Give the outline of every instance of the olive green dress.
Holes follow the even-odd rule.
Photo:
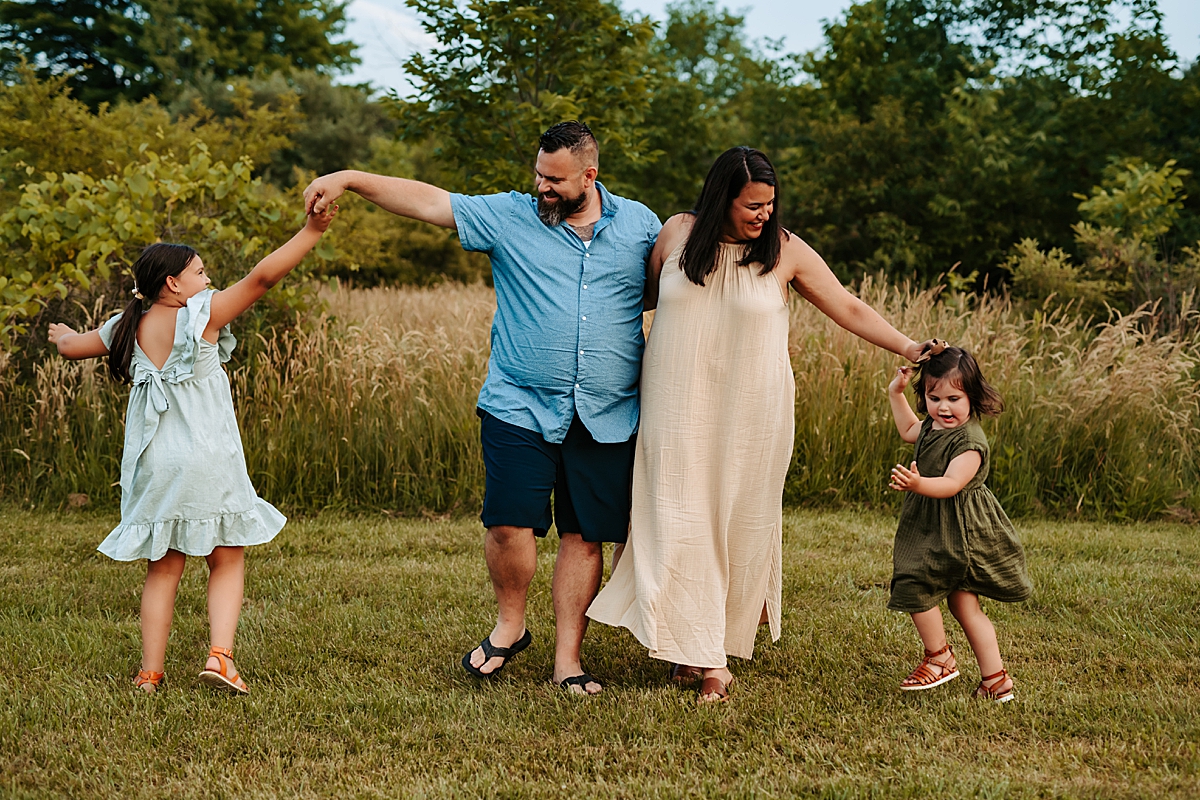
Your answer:
[[[904,499],[894,546],[894,569],[888,608],[907,613],[920,613],[936,606],[953,591],[966,591],[1008,603],[1026,600],[1032,592],[1023,549],[1006,514],[985,483],[990,471],[990,449],[982,428],[974,417],[957,429],[933,430],[931,417],[922,422],[915,455],[921,477],[942,477],[953,458],[971,450],[979,451],[982,460],[978,472],[956,496],[941,499],[910,493]]]

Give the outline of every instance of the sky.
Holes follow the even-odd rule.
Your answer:
[[[411,90],[401,65],[414,51],[431,49],[435,40],[423,31],[416,15],[400,0],[352,0],[349,7],[350,20],[346,30],[347,38],[360,45],[358,55],[363,61],[351,74],[340,79],[344,83],[370,82],[378,89],[395,89],[403,95]],[[822,40],[822,19],[835,19],[852,4],[849,0],[732,0],[719,4],[744,14],[747,33],[752,40],[783,37],[786,51],[801,52],[818,47]],[[1164,27],[1170,44],[1182,60],[1192,62],[1200,53],[1200,0],[1159,0],[1159,7],[1164,16]],[[664,19],[667,0],[624,0],[623,7],[645,13],[656,19]]]

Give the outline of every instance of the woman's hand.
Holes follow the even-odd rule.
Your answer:
[[[931,339],[918,343],[914,343],[906,351],[903,355],[912,363],[919,363],[924,355],[939,341],[936,339]]]
[[[894,395],[902,395],[909,384],[913,371],[913,367],[905,367],[898,368],[895,376],[888,386],[888,391]]]
[[[900,464],[895,465],[891,471],[890,488],[899,491],[918,492],[921,480],[916,460],[907,468]]]
[[[58,347],[62,339],[67,336],[78,334],[75,330],[64,324],[57,323],[53,323],[49,325],[48,341]]]
[[[338,205],[334,204],[329,206],[322,212],[314,212],[309,214],[307,218],[306,227],[320,234],[326,232],[339,209]]]

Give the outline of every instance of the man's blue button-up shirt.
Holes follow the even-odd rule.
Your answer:
[[[576,413],[598,443],[626,442],[638,428],[638,384],[643,347],[642,318],[645,266],[661,225],[654,213],[640,203],[613,195],[597,182],[602,198],[602,212],[588,247],[566,223],[550,229],[538,217],[535,197],[517,192],[483,196],[451,195],[451,205],[463,248],[489,254],[497,300],[487,377],[477,405],[500,420],[541,434],[549,442],[561,444]]]

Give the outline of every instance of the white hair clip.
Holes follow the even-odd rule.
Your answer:
[[[139,300],[144,300],[145,298],[138,288],[135,283],[132,293],[135,298]]]

